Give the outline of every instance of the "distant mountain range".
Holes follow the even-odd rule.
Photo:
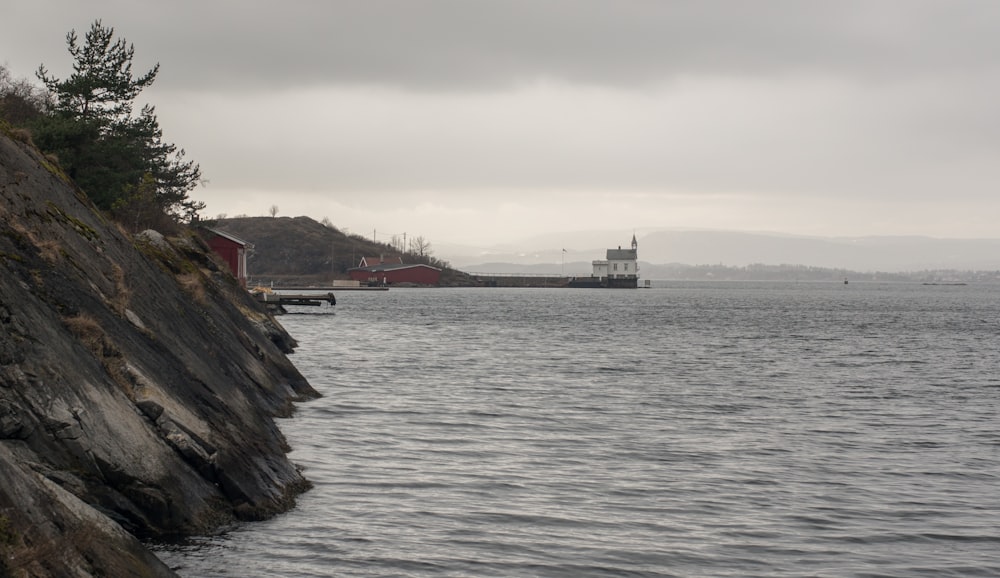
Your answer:
[[[724,231],[662,230],[637,230],[636,234],[641,278],[655,280],[684,279],[777,280],[841,280],[845,277],[860,280],[978,281],[1000,281],[1000,239],[940,239],[925,237],[884,237],[830,238]],[[308,217],[250,217],[219,220],[211,224],[252,243],[247,262],[254,282],[307,283],[347,277],[347,270],[356,265],[362,256],[396,255],[399,249],[373,242],[357,235],[346,235],[330,224],[322,224]],[[588,231],[540,236],[513,243],[485,248],[449,245],[431,245],[429,255],[405,254],[406,263],[422,262],[444,268],[443,284],[458,285],[469,282],[463,273],[520,274],[542,274],[556,276],[587,276],[592,272],[592,260],[605,258],[606,249],[630,246],[632,231]],[[990,272],[982,275],[954,275],[953,271]]]
[[[678,264],[694,266],[720,265],[728,267],[744,267],[755,264],[774,265],[792,265],[864,272],[912,272],[929,270],[1000,271],[1000,239],[948,239],[925,237],[815,237],[749,232],[688,230],[654,230],[636,232],[640,262],[657,265]],[[506,245],[483,248],[449,245],[435,247],[435,254],[461,270],[475,272],[563,273],[567,275],[589,274],[592,260],[604,258],[606,249],[629,245],[633,232],[592,231],[541,236]]]

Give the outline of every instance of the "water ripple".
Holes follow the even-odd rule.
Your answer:
[[[294,510],[270,521],[233,527],[221,535],[159,547],[159,555],[185,576],[936,576],[1000,576],[1000,507],[995,496],[1000,483],[1000,330],[1000,288],[970,286],[958,291],[904,285],[688,284],[665,290],[620,291],[530,290],[404,290],[338,295],[337,313],[289,315],[281,320],[302,345],[292,359],[324,397],[304,405],[281,425],[294,449],[291,456],[315,485]]]

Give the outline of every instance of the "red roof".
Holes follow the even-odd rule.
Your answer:
[[[230,233],[225,232],[214,228],[206,227],[206,229],[215,235],[224,238],[237,244],[241,246],[245,246],[249,244],[249,243],[242,239]]]
[[[399,256],[386,258],[380,257],[362,257],[359,267],[369,267],[381,265],[399,265],[403,264],[402,258]]]

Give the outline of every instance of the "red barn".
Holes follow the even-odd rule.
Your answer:
[[[352,268],[348,272],[351,278],[365,284],[372,285],[410,284],[421,285],[439,285],[441,269],[423,264],[406,264],[396,263],[394,264],[382,264]]]
[[[247,277],[247,242],[233,235],[215,229],[207,228],[209,235],[207,242],[210,248],[222,257],[228,264],[232,273],[242,286],[246,287]]]

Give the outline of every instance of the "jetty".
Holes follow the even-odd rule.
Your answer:
[[[290,291],[316,291],[314,292],[324,291],[328,292],[333,291],[388,291],[390,287],[386,286],[348,285],[339,285],[322,287],[314,286],[306,286],[283,286],[269,288],[275,292]]]
[[[469,273],[470,279],[476,284],[485,287],[566,287],[569,279],[560,275],[512,273],[478,273]]]
[[[331,306],[336,305],[336,299],[332,291],[324,294],[319,293],[307,294],[298,294],[267,292],[253,292],[253,296],[260,302],[264,303],[267,308],[273,313],[280,314],[286,313],[285,306],[320,306],[327,302]]]

